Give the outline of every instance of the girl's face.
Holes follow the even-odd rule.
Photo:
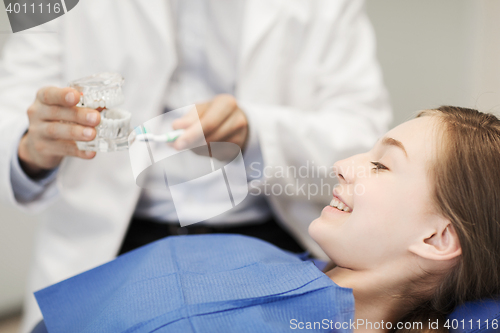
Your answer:
[[[429,231],[428,221],[436,215],[432,199],[433,185],[428,174],[429,166],[434,158],[437,137],[435,129],[436,118],[428,116],[406,122],[391,130],[377,142],[371,151],[338,162],[333,166],[340,182],[335,188],[331,205],[336,205],[339,201],[348,207],[341,210],[327,205],[323,210],[320,217],[312,222],[309,228],[310,235],[321,247],[334,263],[341,267],[357,270],[371,269],[389,263],[399,262],[409,255],[408,247],[421,239],[422,235]]]

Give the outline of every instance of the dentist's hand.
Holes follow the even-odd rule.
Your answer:
[[[28,130],[21,139],[18,150],[18,156],[24,171],[31,177],[35,177],[45,171],[57,167],[61,162],[64,156],[74,156],[89,160],[95,156],[95,152],[87,152],[78,150],[75,141],[90,141],[94,139],[96,134],[95,126],[100,123],[100,114],[97,110],[77,107],[81,93],[71,88],[44,87],[38,91],[35,101],[27,110],[29,121]]]
[[[237,144],[243,151],[248,137],[248,121],[246,115],[239,107],[237,101],[232,95],[225,94],[215,96],[211,101],[196,105],[196,107],[203,131],[207,142],[231,142]],[[181,129],[185,129],[185,133],[177,139],[173,145],[178,150],[183,149],[189,144],[197,140],[197,134],[199,133],[193,125],[198,118],[192,113],[188,113],[184,117],[180,118],[173,122],[172,126],[174,130]]]

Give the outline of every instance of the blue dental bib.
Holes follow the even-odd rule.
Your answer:
[[[307,332],[350,332],[343,324],[354,320],[354,298],[351,289],[339,287],[309,261],[303,261],[295,256],[259,239],[239,235],[218,234],[168,237],[121,256],[110,262],[35,293],[49,333],[148,332],[279,332],[300,331],[302,326]]]

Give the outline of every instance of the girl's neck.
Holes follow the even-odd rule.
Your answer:
[[[355,322],[357,323],[355,332],[389,332],[387,326],[387,322],[393,322],[402,317],[405,312],[411,310],[405,307],[401,299],[393,296],[399,295],[405,292],[402,287],[401,277],[391,276],[375,271],[357,271],[337,266],[325,274],[339,286],[353,289],[355,301]]]

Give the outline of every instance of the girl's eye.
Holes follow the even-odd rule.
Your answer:
[[[375,166],[371,169],[373,170],[377,170],[375,171],[382,170],[390,170],[387,167],[379,162],[370,162]]]

